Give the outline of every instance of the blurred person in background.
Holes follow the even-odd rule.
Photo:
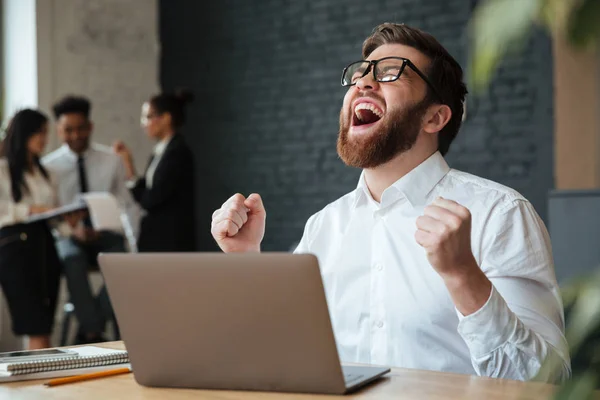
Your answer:
[[[122,158],[126,168],[129,187],[134,198],[145,212],[141,222],[138,246],[139,252],[183,252],[194,251],[196,242],[194,208],[194,169],[193,156],[180,131],[186,120],[185,106],[193,100],[193,94],[187,91],[180,91],[172,93],[161,93],[150,98],[142,107],[141,124],[149,138],[157,143],[144,174],[140,176],[136,173],[132,153],[122,141],[115,142],[114,149]]]
[[[348,64],[342,74],[342,85],[348,88],[340,112],[337,148],[340,158],[349,166],[363,169],[356,189],[316,213],[308,221],[296,253],[311,253],[318,256],[341,361],[451,372],[510,379],[560,381],[570,377],[570,357],[564,333],[563,305],[555,275],[548,231],[532,206],[522,195],[503,185],[450,168],[444,158],[460,128],[466,92],[461,66],[431,34],[402,24],[385,23],[375,28],[363,45],[362,59]],[[234,195],[213,213],[212,234],[224,252],[258,252],[264,235],[266,212],[259,194]],[[540,367],[550,359],[560,368],[544,370]]]
[[[82,194],[88,192],[105,192],[113,194],[121,206],[122,214],[121,220],[128,222],[124,226],[124,233],[128,234],[128,228],[136,226],[139,219],[139,210],[125,185],[125,170],[120,158],[110,148],[90,141],[94,126],[90,118],[91,105],[88,99],[78,96],[66,96],[53,105],[57,133],[63,145],[43,158],[41,163],[56,176],[58,184],[58,196],[60,205],[71,204]],[[96,231],[92,226],[90,219],[86,217],[76,228],[70,237],[60,238],[56,243],[63,266],[70,297],[79,326],[75,344],[93,343],[105,341],[103,334],[108,319],[114,320],[113,313],[106,287],[103,285],[98,294],[94,295],[89,279],[89,266],[97,266],[97,255],[101,252],[126,252],[126,240],[122,232],[105,231]]]
[[[9,123],[1,148],[0,169],[0,283],[10,311],[13,332],[17,335],[27,335],[29,339],[29,349],[37,349],[50,347],[50,335],[52,330],[59,286],[60,270],[60,263],[49,226],[45,221],[27,223],[28,217],[54,209],[58,204],[55,180],[39,161],[46,146],[48,133],[48,118],[37,110],[26,109],[16,113]],[[73,226],[77,223],[80,216],[74,213],[64,218]],[[63,222],[56,227],[63,234],[69,234],[71,228]]]

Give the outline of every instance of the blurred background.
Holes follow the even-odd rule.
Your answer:
[[[359,171],[346,168],[337,158],[335,147],[340,105],[345,91],[339,83],[341,71],[346,64],[360,58],[362,41],[378,23],[398,20],[431,32],[465,67],[469,53],[468,23],[477,2],[464,0],[381,0],[377,1],[327,0],[304,2],[226,0],[207,3],[188,0],[43,0],[4,0],[3,16],[5,116],[25,105],[36,105],[47,111],[54,100],[67,93],[85,94],[93,102],[94,140],[107,144],[120,137],[133,147],[140,170],[145,166],[152,144],[144,139],[139,124],[140,104],[160,88],[167,90],[183,86],[192,89],[197,96],[188,113],[189,119],[183,133],[195,152],[197,171],[199,250],[215,249],[209,230],[211,212],[233,193],[257,191],[264,195],[269,214],[268,229],[264,243],[265,250],[286,250],[300,238],[306,219],[332,200],[355,188]],[[447,158],[452,166],[513,186],[531,200],[544,220],[548,221],[547,193],[555,187],[553,73],[555,65],[550,37],[538,31],[527,40],[526,51],[503,62],[486,95],[469,97],[465,124]],[[49,151],[58,145],[54,135]]]
[[[345,167],[335,154],[339,111],[345,91],[339,83],[343,66],[361,58],[361,43],[380,22],[403,22],[432,33],[469,72],[469,60],[473,55],[469,25],[479,0],[320,0],[291,2],[280,0],[224,0],[212,2],[186,0],[3,0],[1,9],[3,116],[8,116],[21,107],[36,106],[49,114],[51,103],[65,94],[79,94],[91,98],[94,141],[109,144],[120,138],[131,146],[139,170],[144,168],[152,147],[139,128],[141,103],[156,92],[185,86],[196,94],[183,132],[195,155],[196,169],[198,251],[217,250],[210,234],[210,216],[233,193],[261,192],[268,212],[264,251],[287,251],[300,239],[306,219],[331,201],[355,188],[360,171]],[[548,30],[533,26],[519,41],[520,51],[499,56],[498,66],[485,89],[468,96],[464,124],[447,157],[451,166],[513,187],[531,201],[551,231],[560,281],[593,267],[600,258],[595,240],[599,236],[600,204],[595,188],[600,187],[600,60],[596,53],[576,50],[560,36],[552,36]],[[11,348],[6,314],[4,310],[0,347]],[[48,152],[59,146],[56,136],[52,134]]]

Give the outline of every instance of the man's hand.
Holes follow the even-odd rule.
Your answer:
[[[63,219],[68,223],[71,228],[75,228],[82,219],[87,215],[87,211],[77,211],[69,213],[63,215]]]
[[[438,198],[430,205],[425,208],[424,215],[417,218],[417,231],[415,235],[416,242],[425,249],[428,260],[432,266],[443,279],[457,309],[465,316],[473,313],[481,308],[485,304],[491,293],[492,284],[478,266],[471,249],[471,215],[468,209],[454,201]]]
[[[439,198],[425,208],[424,215],[417,218],[417,231],[415,235],[416,240],[426,251],[429,262],[442,277],[457,276],[470,272],[473,267],[478,268],[471,250],[471,215],[468,209],[453,201]]]
[[[247,198],[240,194],[236,194],[226,201],[221,208],[217,210],[213,213],[212,220],[211,232],[220,248],[226,253],[237,252],[260,252],[260,244],[264,236],[266,220],[266,212],[259,194],[252,194]]]
[[[95,241],[98,237],[98,233],[92,228],[86,227],[80,224],[74,228],[73,233],[73,237],[78,241],[83,243],[87,243]]]

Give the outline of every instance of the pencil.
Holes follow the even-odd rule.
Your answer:
[[[131,372],[131,367],[125,367],[121,368],[79,375],[68,377],[53,379],[46,383],[45,382],[45,386],[51,387],[70,383],[93,379],[110,376],[127,373]]]

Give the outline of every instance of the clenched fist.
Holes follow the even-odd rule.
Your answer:
[[[211,232],[220,248],[226,253],[237,252],[260,252],[260,244],[264,236],[265,228],[266,212],[259,194],[252,194],[247,198],[240,194],[236,194],[226,201],[221,208],[217,210],[213,213],[212,220]]]
[[[474,268],[478,268],[471,249],[471,215],[468,209],[454,201],[439,198],[425,208],[424,215],[417,218],[417,231],[415,235],[416,242],[426,250],[428,260],[433,267],[443,278],[468,275]]]

